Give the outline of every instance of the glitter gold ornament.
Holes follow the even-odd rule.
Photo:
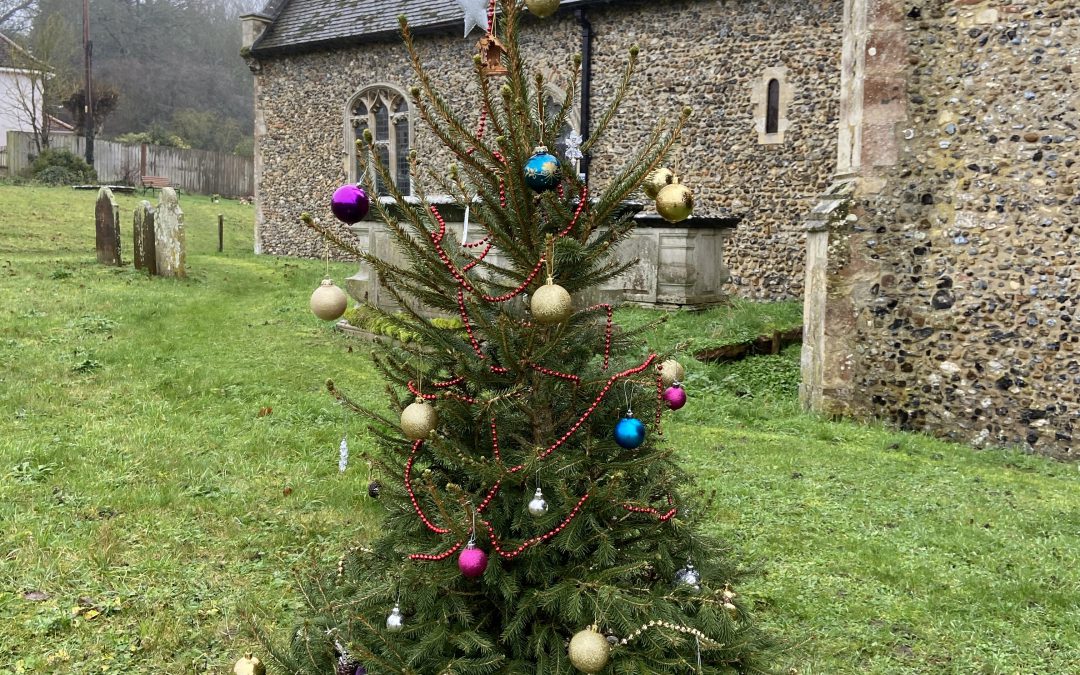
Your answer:
[[[678,183],[678,179],[676,177],[671,183],[660,190],[656,198],[656,207],[659,214],[666,220],[673,223],[685,220],[692,214],[694,206],[693,193],[685,186]]]
[[[670,170],[666,168],[659,168],[648,176],[642,186],[645,193],[649,198],[655,200],[662,189],[671,184],[675,177],[674,173]]]
[[[415,402],[406,407],[402,412],[400,421],[402,430],[409,440],[425,440],[438,425],[438,414],[435,408],[422,398],[418,397]]]
[[[547,283],[531,295],[530,307],[534,320],[541,325],[550,325],[560,323],[569,318],[573,312],[571,295],[561,286],[554,284],[552,277],[548,276]]]
[[[608,665],[610,654],[610,645],[604,636],[590,627],[575,634],[569,643],[569,657],[572,665],[580,671],[586,673],[599,673]]]
[[[325,278],[313,293],[310,299],[310,309],[315,316],[325,321],[332,321],[342,317],[347,307],[348,295],[329,278]]]
[[[554,14],[558,9],[560,5],[560,0],[525,0],[525,3],[530,12],[541,18],[545,18]]]
[[[663,362],[660,368],[660,377],[665,387],[671,387],[677,382],[681,382],[685,376],[685,369],[676,359],[670,359]]]
[[[259,659],[250,653],[246,653],[245,656],[238,660],[235,665],[233,671],[234,675],[265,675],[266,671],[265,667]]]

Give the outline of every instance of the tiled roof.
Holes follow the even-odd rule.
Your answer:
[[[255,54],[288,51],[299,51],[320,46],[331,46],[349,41],[371,40],[395,36],[398,30],[398,16],[403,14],[407,17],[411,28],[419,30],[431,30],[456,26],[463,30],[463,12],[456,0],[273,0],[259,13],[273,17],[273,22],[253,46]],[[611,0],[563,0],[562,6],[567,7]]]

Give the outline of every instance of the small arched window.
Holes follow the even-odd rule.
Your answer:
[[[374,139],[375,151],[391,175],[398,190],[406,195],[412,194],[409,167],[409,152],[412,127],[408,101],[401,92],[388,86],[383,85],[366,88],[353,97],[347,110],[346,138],[350,160],[350,180],[360,183],[364,166],[357,152],[356,140],[361,140],[362,147],[364,130],[371,129]],[[378,174],[373,172],[372,178],[375,182],[377,194],[386,194],[387,187]]]
[[[767,87],[767,99],[765,131],[766,134],[775,134],[779,132],[780,107],[780,83],[778,79],[774,78],[769,80]]]

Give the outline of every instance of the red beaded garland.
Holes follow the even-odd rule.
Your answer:
[[[463,272],[467,272],[484,260],[493,248],[493,243],[488,243],[484,251],[479,254],[479,256],[472,261],[466,264],[462,269]]]
[[[606,309],[607,317],[606,322],[604,356],[602,369],[607,370],[609,366],[612,339],[613,323],[613,306],[609,304],[598,304],[586,309],[587,313],[599,309]]]
[[[409,381],[407,384],[409,391],[415,396],[429,401],[438,399],[438,395],[434,394],[423,394],[415,385],[413,381]]]
[[[464,289],[459,287],[457,294],[457,299],[461,318],[474,351],[480,359],[484,359],[485,355],[475,335],[469,319],[464,299]]]
[[[539,458],[544,459],[560,447],[573,435],[595,410],[612,387],[618,380],[641,372],[649,367],[656,360],[657,356],[654,352],[641,366],[623,371],[612,376],[596,398],[579,419],[560,439],[539,454]]]
[[[493,549],[502,557],[506,559],[512,559],[518,556],[533,545],[546,541],[561,533],[578,514],[582,506],[590,496],[587,492],[578,502],[564,521],[547,533],[526,540],[512,550],[505,550],[500,543],[488,521],[481,519],[480,520],[488,530],[489,536]]]
[[[557,237],[563,237],[570,233],[576,224],[587,202],[588,189],[587,186],[583,186],[579,202],[574,215],[568,226],[562,231],[558,233]],[[562,189],[560,185],[560,191]]]
[[[534,370],[550,376],[574,382],[575,384],[579,384],[581,379],[579,376],[571,374],[562,373],[533,363],[529,363],[528,366]]]
[[[414,509],[425,525],[429,530],[437,534],[445,534],[452,531],[449,529],[441,528],[435,525],[425,514],[416,497],[411,484],[411,471],[418,452],[423,443],[422,439],[414,442],[410,457],[406,464],[404,478],[404,483],[406,490]]]
[[[408,556],[410,560],[429,562],[435,562],[444,560],[450,557],[460,550],[465,542],[459,541],[451,548],[443,553],[434,555],[424,554],[412,554]]]
[[[626,510],[631,512],[655,515],[660,522],[666,522],[672,518],[677,514],[678,510],[677,508],[673,508],[668,511],[663,513],[657,509],[650,507],[639,507],[628,504],[624,504],[623,507]]]

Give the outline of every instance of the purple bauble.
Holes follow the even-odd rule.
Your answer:
[[[367,675],[368,671],[366,669],[363,665],[358,665],[356,668],[354,675]]]
[[[671,410],[677,410],[683,407],[687,401],[687,396],[684,389],[680,386],[676,385],[667,388],[663,394],[663,398]]]
[[[488,564],[488,558],[486,553],[481,549],[477,548],[474,544],[470,544],[460,555],[458,563],[461,573],[466,577],[472,579],[480,577],[486,569]]]
[[[355,224],[364,218],[369,209],[369,199],[365,191],[357,185],[348,184],[340,187],[333,194],[331,202],[331,209],[335,217],[347,224]]]

